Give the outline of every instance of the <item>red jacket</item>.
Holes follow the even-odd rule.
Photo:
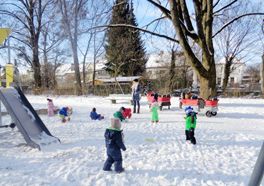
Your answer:
[[[124,118],[131,118],[132,115],[131,110],[130,108],[125,108],[125,109],[122,113]]]

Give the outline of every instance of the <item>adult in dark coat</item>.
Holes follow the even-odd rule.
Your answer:
[[[137,79],[136,78],[133,82],[131,89],[132,87],[132,96],[134,108],[133,113],[136,113],[136,110],[138,114],[139,112],[140,114],[140,95],[141,89],[139,84],[139,80]],[[136,108],[137,105],[137,109]]]
[[[120,173],[124,171],[124,169],[122,166],[122,159],[121,148],[124,152],[126,149],[126,148],[123,142],[123,135],[122,130],[120,130],[121,127],[120,120],[115,118],[116,119],[112,119],[111,124],[111,128],[106,129],[105,134],[104,134],[107,151],[107,159],[105,162],[103,169],[105,171],[111,171],[111,167],[114,162],[114,168],[117,173]]]

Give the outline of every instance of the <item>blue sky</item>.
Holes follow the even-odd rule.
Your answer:
[[[153,20],[161,16],[161,12],[156,8],[148,2],[145,0],[134,0],[134,8],[137,21],[140,27],[144,26]],[[144,40],[145,46],[148,53],[158,52],[161,50],[168,50],[171,44],[168,40],[142,33],[141,35],[143,40]],[[157,32],[173,34],[174,33],[174,29],[173,29],[168,21],[162,21],[161,26],[157,26],[156,30]],[[261,60],[260,56],[262,52],[263,51],[256,51],[256,54],[252,53],[254,63],[255,62],[260,62]],[[0,60],[3,62],[1,63],[6,63],[7,61],[6,53],[4,53],[2,59],[2,61],[0,55]],[[149,30],[153,30],[156,25],[157,24],[153,24],[153,25],[149,27]],[[262,2],[262,0],[253,0],[252,2],[258,3]],[[264,42],[260,43],[260,49]],[[0,52],[3,53],[3,50]],[[162,1],[165,2],[167,1]]]
[[[155,7],[145,0],[134,0],[134,5],[135,13],[137,20],[138,23],[140,27],[144,26],[153,20],[161,16],[161,12]],[[148,53],[157,52],[160,50],[168,50],[169,46],[170,46],[169,42],[165,39],[160,38],[147,34],[143,34],[142,32],[142,37],[145,43],[146,48]],[[264,45],[263,36],[262,38],[262,42],[260,39],[259,44],[259,49],[261,50],[255,49],[257,50],[253,51],[248,55],[251,55],[250,60],[251,63],[260,63],[261,61],[261,56],[263,53]],[[262,11],[264,11],[263,0],[251,0],[252,3],[254,3],[262,8],[263,6]],[[171,28],[172,32],[174,31],[169,22],[170,21],[162,21],[164,22],[162,23],[167,22],[167,23],[166,27]],[[165,32],[159,27],[157,28],[158,32],[162,33],[171,32],[167,30]],[[189,7],[192,12],[193,10],[191,4],[188,4]],[[153,28],[156,24],[152,24],[154,25],[148,29],[153,30]],[[217,47],[215,44],[215,49],[217,53]],[[167,2],[165,1],[161,1],[162,3]],[[223,7],[220,4],[219,7]],[[187,1],[187,3],[189,2],[191,1]]]

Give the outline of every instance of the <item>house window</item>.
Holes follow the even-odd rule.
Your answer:
[[[230,84],[234,84],[235,82],[234,81],[234,77],[231,77],[230,80]]]

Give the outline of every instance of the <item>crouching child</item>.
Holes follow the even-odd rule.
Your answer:
[[[124,118],[123,113],[125,109],[126,108],[122,107],[120,109],[113,114],[114,118],[116,118],[120,120],[121,122],[125,120],[125,116]]]
[[[72,108],[70,107],[62,107],[59,112],[59,116],[60,116],[62,122],[65,123],[66,121],[70,121],[70,116],[72,113]]]
[[[121,124],[119,119],[114,118],[112,119],[111,120],[111,127],[107,129],[106,130],[104,135],[107,152],[107,159],[104,164],[103,170],[106,171],[112,171],[111,166],[112,168],[112,164],[114,164],[114,170],[118,173],[120,173],[124,171],[124,169],[122,165],[122,159],[121,148],[124,152],[126,149],[126,148],[123,142],[123,133],[121,129]]]
[[[197,113],[193,111],[193,108],[189,106],[185,110],[186,115],[185,120],[185,129],[186,141],[189,142],[189,141],[193,144],[195,145],[196,143],[196,138],[194,137],[195,133],[196,123],[197,117]]]
[[[130,108],[126,108],[122,107],[122,114],[125,119],[130,119],[132,115],[132,112]]]

